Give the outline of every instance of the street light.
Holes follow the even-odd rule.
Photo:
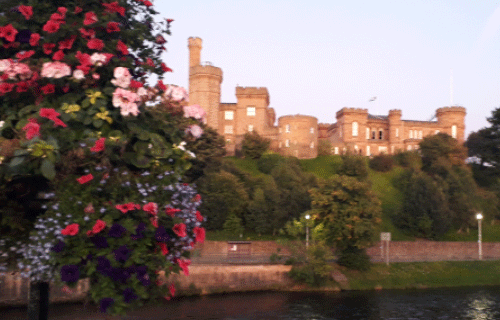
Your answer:
[[[308,248],[309,244],[309,235],[308,220],[310,219],[310,215],[308,214],[305,215],[306,223],[306,249]]]
[[[478,213],[476,216],[476,218],[478,221],[478,248],[479,260],[482,260],[482,225],[481,225],[483,217],[482,213]]]

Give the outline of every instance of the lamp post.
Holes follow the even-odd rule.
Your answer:
[[[482,260],[482,221],[483,217],[482,213],[478,213],[476,216],[476,218],[478,221],[478,250],[479,260]]]
[[[305,215],[306,223],[306,249],[308,249],[309,243],[309,231],[308,222],[310,218],[310,215],[308,214]]]

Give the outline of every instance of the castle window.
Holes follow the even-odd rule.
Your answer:
[[[378,150],[379,152],[379,154],[387,154],[387,147],[385,146],[379,146]]]
[[[358,124],[357,122],[353,122],[352,125],[352,135],[353,137],[357,137],[358,135]]]
[[[285,127],[285,131],[286,133],[290,133],[290,126],[288,123]]]
[[[312,126],[310,129],[310,133],[313,134],[314,134],[314,129]]]
[[[311,142],[310,147],[312,149],[314,149],[314,142]]]
[[[409,139],[413,139],[413,130],[409,130]]]
[[[226,139],[226,143],[229,144],[231,143],[231,139]]]
[[[376,132],[374,129],[372,132],[372,139],[376,139]]]
[[[290,145],[290,141],[291,140],[287,139],[285,141],[285,147],[289,147]]]
[[[251,107],[247,107],[247,116],[255,116],[256,114],[256,108],[253,106],[249,106]]]
[[[233,134],[233,126],[231,125],[226,125],[224,128],[224,133],[227,134]]]
[[[225,111],[225,120],[233,120],[234,118],[234,112],[232,111]]]
[[[254,128],[254,126],[252,125],[248,125],[248,132],[252,132]]]
[[[422,139],[423,135],[423,133],[421,129],[419,132],[419,139]]]
[[[371,155],[370,150],[370,146],[367,146],[366,149],[366,155],[369,156]]]
[[[452,137],[456,139],[457,137],[457,126],[455,125],[453,125],[451,129],[452,129],[451,132]]]
[[[366,128],[366,138],[367,140],[370,139],[370,129],[368,128]]]
[[[382,139],[383,137],[383,132],[381,129],[379,132],[379,139]]]
[[[412,146],[410,145],[408,145],[407,150],[410,151],[412,150]]]
[[[398,137],[399,137],[399,128],[396,128],[395,132],[395,136]]]
[[[337,155],[339,154],[339,149],[340,148],[336,147],[334,149],[334,154]]]
[[[435,134],[438,134],[440,131],[439,130],[435,130]]]
[[[395,147],[393,146],[391,146],[391,154],[394,154]]]
[[[282,142],[279,142],[279,147],[281,150],[282,146]]]

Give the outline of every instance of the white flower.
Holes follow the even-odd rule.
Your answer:
[[[76,80],[81,80],[85,78],[85,73],[81,70],[75,70],[73,73],[73,78],[78,79]]]
[[[186,150],[184,146],[187,144],[185,143],[187,142],[183,141],[178,145],[175,144],[173,145],[174,149],[179,149],[183,151],[187,151]]]
[[[0,128],[2,128],[4,126],[5,122],[6,121],[0,121]]]

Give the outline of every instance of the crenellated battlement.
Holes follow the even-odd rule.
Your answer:
[[[189,38],[188,39],[188,46],[191,47],[200,47],[201,49],[202,43],[202,39],[198,37],[191,37]]]
[[[399,109],[393,109],[389,110],[389,116],[394,115],[394,116],[398,115],[400,116],[402,115],[402,111]]]
[[[279,117],[278,119],[279,123],[281,121],[289,120],[287,121],[295,121],[306,120],[310,121],[312,120],[317,122],[317,118],[313,116],[297,114],[295,115],[287,115]]]
[[[198,76],[202,75],[206,75],[218,77],[222,78],[223,74],[221,68],[210,65],[196,65],[189,68],[189,76],[191,77],[196,75]]]
[[[236,87],[236,96],[241,95],[265,95],[270,96],[266,87]]]
[[[368,114],[368,110],[367,109],[357,108],[350,108],[344,107],[336,113],[336,117],[338,118],[344,115],[351,114]]]
[[[456,106],[453,106],[449,107],[443,107],[436,110],[436,115],[447,112],[462,113],[466,114],[466,109],[463,107]]]

